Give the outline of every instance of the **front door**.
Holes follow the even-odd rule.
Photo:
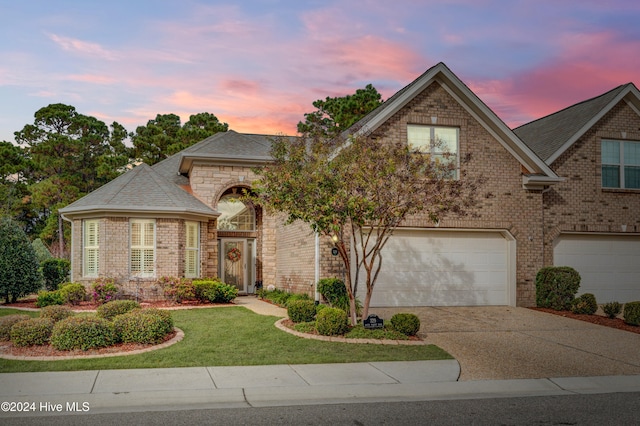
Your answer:
[[[220,239],[220,275],[222,279],[226,284],[234,286],[242,293],[248,293],[253,291],[252,281],[253,273],[253,240],[226,238]]]

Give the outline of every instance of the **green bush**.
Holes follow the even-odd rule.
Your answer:
[[[135,301],[131,300],[115,300],[99,306],[96,311],[97,316],[109,320],[113,320],[116,316],[124,314],[135,309],[139,309],[141,308],[140,304]]]
[[[636,301],[625,303],[623,313],[624,321],[628,324],[637,326],[640,325],[640,301]]]
[[[85,350],[110,346],[116,342],[116,337],[113,323],[107,320],[93,316],[73,316],[57,322],[54,326],[50,341],[52,346],[58,350],[73,350],[78,349]]]
[[[343,281],[337,278],[325,278],[318,281],[317,286],[317,290],[330,305],[330,306],[339,308],[349,312],[349,299],[345,284]]]
[[[9,341],[11,337],[10,333],[13,325],[19,322],[27,320],[31,318],[29,315],[23,314],[14,314],[0,317],[0,341]]]
[[[287,307],[287,312],[290,319],[295,323],[308,322],[313,321],[316,314],[315,302],[311,300],[289,300]]]
[[[185,301],[196,300],[195,289],[191,280],[183,278],[165,276],[158,279],[157,283],[163,290],[164,297],[168,300],[178,303]]]
[[[196,298],[201,301],[215,303],[228,303],[237,297],[238,289],[234,286],[228,285],[217,280],[194,280],[193,283]]]
[[[586,293],[573,300],[571,307],[571,311],[576,314],[584,314],[591,315],[596,312],[598,307],[596,299],[594,295],[590,293]]]
[[[580,275],[576,270],[570,267],[544,267],[536,274],[536,302],[538,307],[549,308],[557,310],[569,310],[579,288],[580,282]]]
[[[603,310],[603,311],[608,318],[614,318],[622,312],[622,306],[619,302],[615,301],[606,303],[602,306]]]
[[[36,238],[36,239],[32,241],[32,247],[33,247],[38,261],[42,269],[43,264],[47,259],[51,259],[53,257],[51,253],[40,238]]]
[[[76,314],[67,306],[59,305],[51,305],[42,308],[40,312],[40,318],[47,318],[52,319],[55,323],[69,317],[70,317]]]
[[[51,336],[54,325],[54,321],[50,318],[31,318],[27,320],[18,322],[13,325],[11,329],[11,342],[16,346],[24,346],[43,345],[48,343]]]
[[[38,292],[36,303],[37,307],[41,308],[52,305],[61,305],[65,302],[59,290],[51,291],[41,290],[43,291]]]
[[[118,339],[125,343],[132,343],[155,344],[162,342],[167,335],[173,331],[173,319],[168,311],[151,308],[149,309],[134,310],[124,314],[116,316],[113,321]]]
[[[65,259],[55,258],[46,259],[42,264],[42,271],[46,290],[53,291],[59,288],[59,285],[68,279],[70,271],[70,261]]]
[[[416,335],[420,328],[420,321],[418,317],[414,314],[408,313],[397,313],[391,317],[390,321],[390,325],[392,329],[401,333],[405,335],[410,336]]]
[[[319,334],[329,336],[344,334],[348,329],[347,319],[348,320],[347,314],[343,309],[329,307],[321,310],[316,316],[316,328]]]
[[[80,283],[73,283],[69,282],[60,285],[59,291],[62,298],[65,303],[73,305],[77,305],[86,299],[86,291],[84,285]]]
[[[116,297],[119,292],[118,286],[116,284],[114,279],[110,278],[98,278],[92,283],[91,288],[91,296],[93,301],[99,304],[103,304],[116,299]]]
[[[9,217],[2,217],[0,221],[0,295],[9,303],[13,303],[19,298],[38,291],[42,284],[42,277],[35,251],[29,239],[20,226]]]

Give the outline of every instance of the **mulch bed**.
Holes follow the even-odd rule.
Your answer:
[[[215,306],[218,304],[207,303],[196,301],[184,301],[180,303],[177,303],[169,301],[152,301],[148,302],[139,302],[142,308],[169,308],[186,307],[209,306]],[[39,309],[36,305],[36,299],[26,299],[8,304],[2,304],[2,306],[12,308],[24,308]],[[93,302],[86,301],[76,305],[70,306],[70,308],[76,311],[81,310],[91,311],[92,310],[96,310],[99,305]]]
[[[623,319],[617,318],[612,319],[601,315],[596,315],[576,314],[570,311],[558,311],[548,308],[530,308],[530,309],[561,316],[582,321],[589,322],[595,324],[618,329],[635,333],[640,334],[640,326],[635,326],[625,323]]]

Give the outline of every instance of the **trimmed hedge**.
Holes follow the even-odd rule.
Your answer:
[[[625,323],[632,325],[639,326],[640,324],[640,301],[631,302],[625,303],[624,308],[623,315]]]
[[[536,286],[536,302],[538,307],[549,308],[557,310],[569,310],[580,285],[580,275],[576,270],[570,267],[561,266],[563,267],[544,267],[537,273],[535,282]]]
[[[73,316],[60,321],[54,325],[50,341],[52,346],[56,349],[61,350],[71,350],[78,349],[85,350],[110,346],[116,342],[116,337],[113,323],[102,318],[83,316]]]
[[[0,317],[0,341],[9,341],[11,337],[10,333],[13,325],[21,321],[27,320],[31,318],[29,315],[23,314],[14,314]]]
[[[18,322],[13,325],[11,329],[11,341],[14,345],[23,347],[26,346],[43,345],[48,343],[50,339],[54,325],[53,319],[49,318],[31,318],[27,320]]]
[[[316,314],[315,302],[311,300],[290,300],[287,305],[287,312],[289,317],[294,323],[309,322],[313,321]]]
[[[603,310],[603,311],[608,318],[614,318],[622,312],[622,306],[619,302],[615,301],[606,303],[602,306]]]
[[[41,308],[52,305],[61,305],[65,302],[59,290],[49,291],[44,290],[38,292],[36,303],[37,307]]]
[[[59,292],[65,304],[77,305],[81,302],[85,300],[87,296],[85,288],[83,284],[79,283],[68,282],[60,285]]]
[[[40,318],[47,318],[52,319],[55,323],[67,318],[76,315],[68,306],[60,305],[51,305],[45,307],[41,309],[40,314]]]
[[[133,310],[141,308],[140,304],[135,301],[131,300],[114,300],[116,301],[111,301],[99,306],[96,310],[96,315],[101,318],[109,320],[113,320],[116,316],[124,314]]]
[[[348,319],[347,314],[343,309],[329,307],[323,309],[316,314],[316,329],[319,334],[327,336],[340,335],[344,334],[348,329]]]
[[[598,307],[596,299],[594,295],[590,293],[585,293],[577,298],[572,302],[571,311],[576,314],[583,314],[592,315],[596,312]]]
[[[401,333],[408,336],[412,336],[416,335],[420,328],[420,321],[418,317],[414,314],[408,313],[397,313],[391,317],[390,321],[390,325],[392,329]]]
[[[118,340],[127,343],[133,343],[154,344],[161,343],[167,335],[173,331],[173,319],[168,311],[152,308],[147,309],[134,310],[118,316],[114,318],[113,322]]]
[[[229,303],[237,297],[238,289],[234,286],[228,285],[222,282],[215,280],[194,280],[193,283],[194,291],[196,299],[204,302],[219,303]]]

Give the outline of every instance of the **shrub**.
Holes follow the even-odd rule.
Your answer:
[[[47,344],[51,336],[54,325],[54,321],[50,318],[31,318],[27,320],[18,322],[13,325],[11,329],[11,342],[16,346],[25,346],[42,345]]]
[[[118,339],[125,343],[133,343],[154,344],[162,342],[167,335],[173,330],[173,320],[169,312],[157,309],[151,308],[149,309],[134,310],[124,314],[116,316],[113,321]]]
[[[36,238],[32,243],[32,247],[33,247],[38,261],[42,269],[43,264],[47,259],[51,259],[53,257],[51,253],[40,238]]]
[[[238,289],[234,286],[228,285],[217,280],[194,280],[193,284],[195,291],[195,295],[197,299],[205,302],[218,303],[228,303],[237,297]]]
[[[157,284],[162,287],[165,298],[173,302],[180,303],[183,301],[196,300],[195,289],[191,280],[180,278],[164,276],[157,280]]]
[[[140,304],[135,301],[131,300],[115,300],[104,304],[99,306],[96,311],[97,316],[109,320],[113,320],[116,316],[124,314],[135,309],[139,309],[141,308]]]
[[[344,334],[348,328],[347,320],[348,320],[347,314],[343,309],[329,307],[321,310],[316,316],[316,328],[319,334],[328,336]]]
[[[557,310],[569,310],[577,292],[580,284],[580,275],[576,270],[570,267],[547,267],[540,269],[536,276],[536,302],[539,307],[550,308]]]
[[[119,291],[114,279],[110,278],[99,278],[93,282],[91,286],[92,293],[91,295],[94,302],[101,304],[108,302],[115,299]]]
[[[420,328],[420,321],[418,317],[414,314],[408,313],[397,313],[391,317],[390,321],[390,325],[392,329],[405,335],[410,336],[416,335]]]
[[[80,283],[65,283],[60,285],[59,291],[62,298],[65,303],[73,305],[77,305],[86,299],[86,291],[84,285]]]
[[[238,293],[238,289],[234,286],[229,285],[218,281],[217,286],[217,294],[216,303],[229,303],[237,297]]]
[[[73,316],[57,322],[54,326],[50,341],[52,346],[56,349],[61,350],[72,350],[77,349],[86,350],[110,346],[116,342],[116,337],[113,323],[107,320],[93,316]]]
[[[286,306],[288,307],[290,303],[301,300],[310,301],[311,299],[309,295],[305,293],[290,293],[288,299],[287,297]]]
[[[19,298],[37,291],[42,286],[42,277],[34,249],[25,232],[11,219],[3,216],[0,220],[0,297],[4,297],[8,303],[14,302]]]
[[[47,291],[43,290],[38,293],[36,304],[37,307],[41,308],[52,305],[61,305],[65,302],[59,290],[51,291]]]
[[[590,293],[585,293],[580,296],[573,301],[571,307],[571,311],[576,314],[585,314],[590,315],[594,314],[597,310],[598,306],[594,295]]]
[[[624,320],[627,324],[639,326],[640,324],[640,301],[636,301],[625,303],[623,313]]]
[[[342,280],[335,278],[325,278],[318,281],[317,286],[318,291],[330,305],[344,310],[348,312],[349,310],[349,300],[346,288],[344,283]]]
[[[308,322],[313,321],[316,314],[315,302],[311,300],[290,300],[288,304],[287,311],[289,318],[295,323]]]
[[[76,315],[69,307],[60,305],[51,305],[45,307],[41,309],[40,314],[40,318],[47,318],[52,319],[55,323],[69,317]]]
[[[602,306],[603,310],[603,311],[608,318],[614,318],[622,312],[622,306],[619,302],[615,301],[606,303]]]
[[[53,291],[59,288],[59,285],[67,280],[70,272],[70,264],[69,260],[57,258],[52,258],[45,260],[42,264],[42,271],[44,280],[45,288],[50,291]]]
[[[13,325],[19,322],[27,320],[31,318],[29,315],[23,314],[14,314],[0,317],[0,341],[9,341],[11,337],[10,333]]]

